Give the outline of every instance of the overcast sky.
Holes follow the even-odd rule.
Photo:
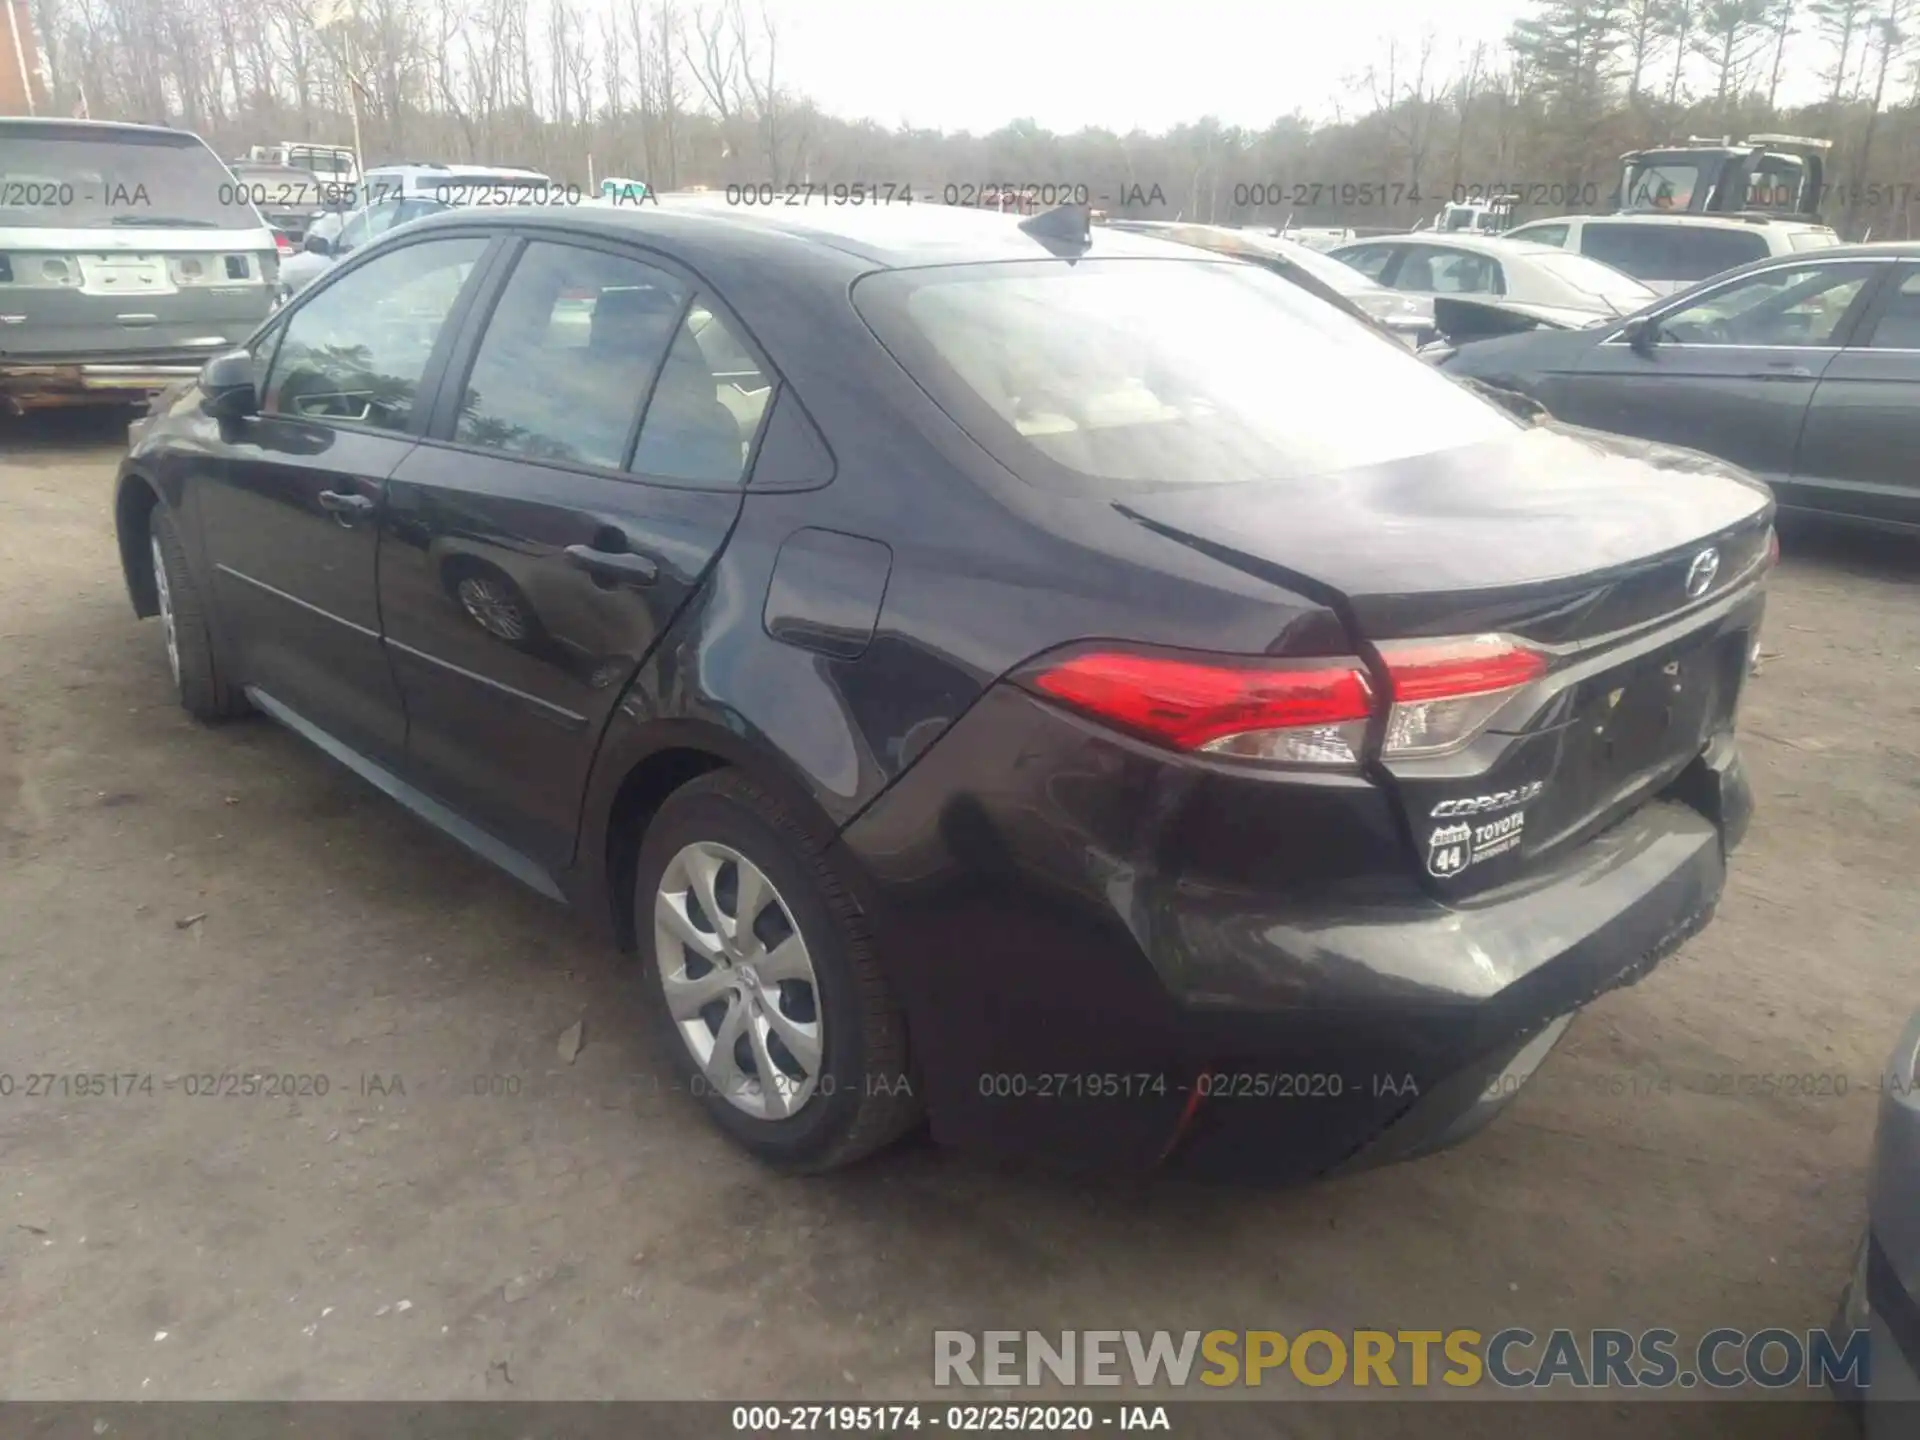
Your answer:
[[[764,0],[780,31],[779,78],[839,116],[983,132],[1028,115],[1049,129],[1068,131],[1088,125],[1156,131],[1212,113],[1224,123],[1260,128],[1297,108],[1315,119],[1332,119],[1336,100],[1352,111],[1365,94],[1346,85],[1384,55],[1390,35],[1415,50],[1424,27],[1434,27],[1436,68],[1447,74],[1477,39],[1498,42],[1530,7],[1522,0],[1208,0],[959,0],[947,5],[880,0]],[[1816,96],[1817,49],[1804,41],[1790,49],[1782,100],[1791,104]]]

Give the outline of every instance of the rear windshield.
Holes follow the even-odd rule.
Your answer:
[[[287,162],[292,167],[302,169],[322,177],[342,177],[350,175],[354,168],[353,156],[336,151],[310,149],[303,147],[295,146],[289,148]]]
[[[1283,259],[1318,279],[1339,293],[1350,296],[1374,293],[1384,288],[1347,264],[1316,251],[1303,244],[1281,241],[1273,246]]]
[[[1517,424],[1390,340],[1268,271],[1242,264],[1131,259],[974,265],[885,272],[859,281],[853,295],[861,315],[932,397],[1014,474],[1045,488],[1092,496],[1163,487],[1296,479],[1477,443],[1510,434]]]
[[[1615,224],[1589,221],[1582,229],[1580,252],[1643,281],[1694,282],[1764,257],[1769,253],[1765,238],[1750,230],[1691,225],[1684,223]]]
[[[96,130],[8,129],[0,125],[0,227],[73,228],[100,227],[173,227],[256,230],[263,223],[225,165],[195,137],[187,133],[100,132]]]
[[[1583,292],[1623,304],[1630,309],[1646,304],[1655,298],[1654,292],[1641,282],[1611,266],[1583,256],[1563,252],[1549,255],[1529,255],[1530,263]]]

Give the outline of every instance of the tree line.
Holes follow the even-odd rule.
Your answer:
[[[254,143],[303,139],[342,143],[351,136],[350,94],[358,95],[366,160],[476,161],[530,166],[574,185],[616,173],[662,188],[747,186],[778,197],[794,186],[887,185],[950,201],[996,183],[1083,194],[1113,212],[1224,223],[1410,225],[1448,199],[1513,186],[1526,202],[1521,217],[1606,206],[1625,150],[1684,138],[1786,131],[1834,140],[1829,217],[1850,238],[1906,237],[1920,208],[1920,103],[1912,31],[1914,0],[1536,0],[1506,38],[1444,53],[1432,33],[1386,42],[1352,74],[1331,118],[1292,112],[1254,129],[1203,117],[1157,134],[1091,128],[1062,134],[1017,117],[987,135],[900,126],[835,114],[784,71],[781,24],[747,0],[362,0],[346,10],[325,0],[32,0],[55,111],[189,127],[230,158]]]

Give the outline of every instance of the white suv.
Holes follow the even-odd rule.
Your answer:
[[[1712,276],[1759,259],[1840,245],[1840,237],[1830,227],[1812,222],[1755,217],[1624,213],[1604,215],[1576,215],[1532,222],[1507,232],[1505,238],[1551,245],[1591,257],[1634,277],[1658,293],[1673,293]]]

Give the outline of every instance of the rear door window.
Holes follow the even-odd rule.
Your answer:
[[[676,336],[647,407],[631,469],[638,475],[700,484],[733,485],[744,479],[751,448],[772,392],[770,378],[724,319],[705,303],[697,301]]]
[[[1379,282],[1402,247],[1389,245],[1358,246],[1340,251],[1332,257],[1372,280]]]
[[[1413,246],[1408,248],[1395,279],[1395,288],[1404,291],[1450,295],[1497,295],[1505,293],[1505,281],[1499,262],[1478,253],[1433,246]]]
[[[1768,255],[1766,239],[1755,231],[1680,223],[1636,224],[1591,221],[1582,226],[1580,251],[1641,281],[1694,283]]]
[[[1920,269],[1908,269],[1889,299],[1865,344],[1872,349],[1920,351]]]
[[[633,259],[569,245],[535,241],[525,249],[488,322],[466,384],[455,427],[456,441],[544,461],[621,469],[648,393],[682,322],[690,291],[676,276]]]

